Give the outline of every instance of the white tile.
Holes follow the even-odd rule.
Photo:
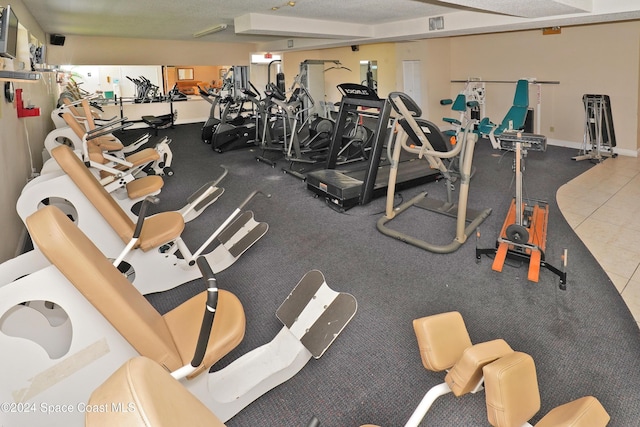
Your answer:
[[[610,240],[611,245],[624,250],[632,254],[636,254],[640,260],[640,231],[635,230],[630,228],[626,226],[620,226],[617,231],[615,231]]]
[[[638,216],[636,212],[624,209],[619,209],[609,206],[605,204],[594,211],[590,218],[595,220],[611,224],[620,226],[627,225],[634,220],[634,218]]]
[[[606,271],[607,274],[614,284],[619,293],[622,293],[624,289],[627,285],[630,279],[608,271]]]
[[[610,246],[606,248],[601,247],[593,249],[587,245],[598,261],[603,268],[603,269],[627,278],[631,278],[640,263],[640,256],[614,246]]]
[[[587,217],[583,215],[570,212],[565,212],[561,211],[565,219],[570,226],[575,230],[586,218]]]
[[[595,245],[605,247],[611,244],[615,236],[617,236],[621,227],[621,226],[597,220],[592,217],[587,217],[575,230],[576,234],[586,243],[589,242]]]

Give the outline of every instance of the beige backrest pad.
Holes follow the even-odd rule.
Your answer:
[[[118,235],[124,243],[129,243],[133,235],[135,225],[129,217],[120,206],[70,148],[64,145],[52,149],[51,153],[56,161],[64,171],[72,180],[90,202],[100,213]]]
[[[148,357],[172,370],[179,369],[183,364],[170,332],[163,318],[128,280],[111,263],[71,220],[66,217],[62,211],[53,206],[46,206],[28,217],[26,221],[29,232],[35,244],[49,260],[119,332],[140,354]]]
[[[110,410],[105,412],[97,412],[87,411],[85,417],[85,427],[112,427],[116,426],[137,427],[171,427],[178,426],[201,427],[225,427],[222,422],[181,384],[173,378],[161,367],[148,358],[138,357],[128,361],[93,392],[89,400],[89,405],[100,407],[107,406]],[[123,404],[127,410],[111,410],[113,402]]]

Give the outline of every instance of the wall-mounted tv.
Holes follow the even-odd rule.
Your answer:
[[[2,17],[0,20],[0,56],[14,59],[17,54],[18,24],[18,20],[10,5],[7,5],[2,12]]]

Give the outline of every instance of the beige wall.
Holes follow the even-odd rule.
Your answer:
[[[452,97],[451,81],[451,56],[450,49],[451,39],[445,39],[435,39],[412,42],[400,43],[396,44],[396,53],[397,61],[395,65],[396,75],[394,90],[403,91],[404,86],[403,77],[403,61],[420,61],[421,100],[423,113],[423,118],[430,120],[440,127],[440,118],[446,110],[440,106],[439,100]]]
[[[227,44],[197,41],[181,41],[138,39],[76,36],[67,36],[63,46],[54,46],[48,45],[47,62],[51,64],[62,65],[68,64],[75,65],[169,65],[186,64],[195,65],[249,65],[250,55],[255,49],[254,44]]]
[[[339,102],[341,98],[336,86],[342,83],[360,83],[360,60],[378,61],[378,92],[382,97],[395,89],[395,71],[396,57],[394,43],[381,43],[381,44],[361,45],[357,51],[353,51],[350,47],[345,47],[319,50],[288,52],[283,55],[283,70],[285,74],[287,87],[291,86],[294,78],[299,72],[300,63],[306,60],[339,60],[343,66],[351,70],[341,69],[333,69],[325,72],[325,92],[327,101]],[[333,64],[327,63],[327,69]]]
[[[17,118],[17,104],[6,102],[4,96],[0,94],[0,169],[2,173],[2,182],[0,186],[0,226],[3,242],[0,248],[0,262],[14,256],[23,233],[24,227],[16,212],[15,205],[20,192],[32,174],[32,161],[34,170],[39,171],[42,165],[41,154],[44,139],[48,132],[51,123],[50,114],[56,96],[53,73],[43,74],[41,81],[34,83],[24,83],[14,82],[14,88],[23,90],[23,99],[41,109],[40,117]],[[20,0],[12,0],[11,4],[21,24],[35,37],[44,42],[44,32],[35,22]],[[27,33],[24,40],[19,41],[19,45],[28,41]]]
[[[618,148],[628,155],[634,155],[638,148],[638,97],[640,41],[640,25],[636,22],[627,22],[562,28],[562,34],[544,36],[541,31],[533,31],[454,38],[450,41],[452,58],[463,58],[457,68],[452,67],[452,78],[457,79],[478,75],[485,79],[498,80],[505,79],[512,80],[523,77],[534,77],[540,80],[555,80],[561,83],[556,86],[542,86],[542,121],[541,132],[552,140],[582,142],[584,123],[584,111],[581,98],[585,93],[610,95]],[[487,114],[491,117],[500,117],[510,100],[506,86],[493,84],[487,86]]]
[[[524,77],[535,78],[541,81],[559,81],[560,85],[541,85],[541,133],[546,135],[550,143],[577,147],[583,140],[584,111],[581,99],[585,93],[610,95],[618,150],[623,155],[637,155],[640,126],[638,122],[639,107],[640,49],[640,26],[636,21],[562,28],[562,34],[543,36],[540,30],[425,40],[397,44],[397,61],[398,89],[402,89],[401,60],[420,60],[422,64],[422,99],[426,101],[424,116],[439,125],[449,109],[438,105],[439,98],[454,96],[465,85],[449,81],[479,77],[485,80],[502,80],[513,81]],[[515,84],[486,83],[486,115],[494,121],[502,120],[512,101]],[[537,104],[537,90],[533,86],[530,90],[530,106]]]

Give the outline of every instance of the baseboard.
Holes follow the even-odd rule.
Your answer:
[[[578,142],[562,140],[547,138],[547,144],[550,145],[571,148],[578,150],[582,149],[583,144],[582,142]],[[634,157],[639,157],[639,150],[622,149],[617,147],[614,148],[614,153],[621,156]]]

